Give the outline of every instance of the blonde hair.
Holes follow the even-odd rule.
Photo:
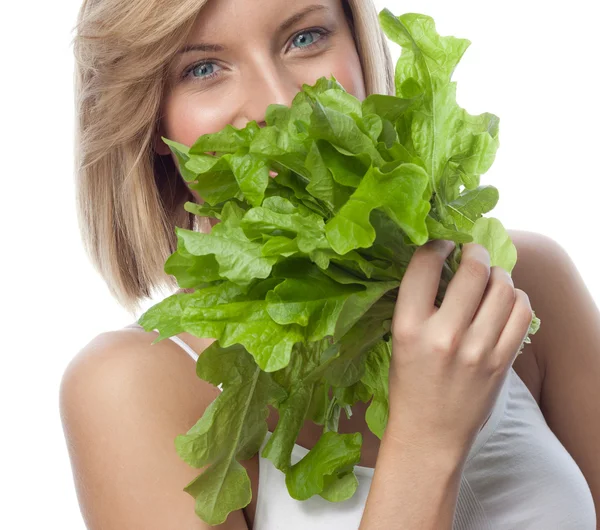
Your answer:
[[[95,268],[105,280],[111,293],[126,310],[135,314],[143,300],[153,297],[156,290],[177,289],[176,279],[164,272],[165,260],[177,249],[175,226],[204,231],[208,226],[200,226],[202,220],[184,210],[183,204],[194,199],[169,155],[160,156],[154,150],[162,98],[165,90],[168,69],[177,52],[185,43],[197,16],[207,0],[84,0],[79,12],[74,40],[75,72],[75,153],[77,214],[83,245]],[[366,93],[394,94],[393,66],[391,56],[372,0],[342,0],[361,62]]]

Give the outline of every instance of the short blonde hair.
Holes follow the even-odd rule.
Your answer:
[[[175,226],[204,231],[208,226],[201,225],[201,219],[185,211],[183,204],[194,199],[169,155],[160,156],[154,150],[162,98],[166,88],[167,72],[178,50],[185,44],[197,16],[207,0],[84,0],[79,12],[74,40],[75,72],[75,138],[76,198],[78,218],[83,245],[95,268],[105,280],[111,293],[126,310],[135,314],[143,301],[153,297],[156,291],[174,290],[178,287],[175,278],[164,273],[165,260],[177,249]],[[394,94],[394,71],[391,56],[372,0],[341,0],[352,31],[363,71],[366,93]]]

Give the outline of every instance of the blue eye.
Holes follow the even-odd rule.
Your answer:
[[[190,67],[185,76],[186,77],[191,76],[192,73],[204,70],[205,74],[208,74],[195,79],[201,79],[203,80],[210,79],[218,75],[214,70],[215,63],[209,62],[202,62],[204,63],[199,63]]]
[[[306,35],[317,34],[320,36],[317,40],[317,43],[323,35],[322,31],[316,30],[307,30],[309,31],[304,31],[298,34],[293,38],[292,42],[294,43],[298,39],[301,37]],[[310,41],[307,46],[301,46],[302,48],[306,48],[312,46],[315,42],[313,38],[311,36]]]
[[[215,70],[215,62],[205,60],[201,62],[195,63],[185,69],[181,76],[182,80],[201,81],[201,82],[209,80],[218,76],[219,69]],[[323,28],[304,30],[296,34],[292,39],[292,44],[301,44],[292,47],[302,50],[311,48],[318,45],[322,41],[332,32]],[[194,76],[193,72],[203,71],[205,75]],[[319,36],[316,40],[313,36],[315,33]]]

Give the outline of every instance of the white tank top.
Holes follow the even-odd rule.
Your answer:
[[[596,516],[593,499],[588,484],[576,463],[548,426],[535,400],[516,372],[511,367],[489,419],[477,436],[470,450],[462,475],[453,529],[460,530],[596,530]],[[354,466],[359,485],[352,499],[339,503],[332,503],[316,495],[306,501],[297,501],[289,496],[285,483],[285,475],[260,454],[272,432],[268,432],[259,452],[259,479],[255,520],[253,530],[343,530],[358,529],[374,472],[372,467]],[[198,354],[176,335],[169,338],[177,343],[197,362]],[[292,465],[310,451],[296,443],[292,453]]]

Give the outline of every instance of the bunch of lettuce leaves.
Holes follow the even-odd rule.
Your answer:
[[[362,435],[337,433],[342,408],[348,415],[359,400],[369,404],[365,418],[370,430],[381,438],[388,418],[388,373],[391,354],[391,321],[400,282],[415,249],[432,239],[451,239],[458,244],[445,263],[436,304],[440,305],[447,285],[459,266],[462,244],[475,241],[489,249],[492,263],[511,272],[517,259],[515,246],[499,220],[482,216],[494,208],[499,197],[496,187],[479,184],[480,176],[492,166],[498,146],[499,119],[492,114],[470,115],[456,104],[456,85],[450,77],[471,41],[438,35],[431,17],[410,13],[397,17],[385,8],[378,16],[385,35],[403,48],[395,69],[395,96],[374,94],[361,101],[346,92],[333,76],[302,87],[290,106],[270,105],[262,129],[254,120],[241,130],[228,126],[219,132],[203,135],[190,147],[163,138],[177,158],[182,176],[206,202],[185,204],[186,211],[220,220],[208,234],[177,228],[178,247],[165,264],[165,272],[175,276],[180,287],[194,291],[176,294],[151,307],[138,321],[147,330],[159,330],[156,342],[182,332],[216,340],[198,357],[197,376],[223,390],[193,427],[174,441],[182,460],[204,471],[183,489],[196,499],[196,515],[211,525],[221,524],[230,512],[247,506],[251,499],[251,483],[241,461],[256,455],[266,436],[269,404],[279,410],[279,422],[261,454],[285,474],[288,492],[294,499],[305,500],[316,494],[332,502],[350,499],[359,484],[352,468],[360,461]],[[320,439],[304,458],[292,465],[292,448],[306,419],[324,427]],[[541,321],[534,316],[528,334],[535,334]]]

